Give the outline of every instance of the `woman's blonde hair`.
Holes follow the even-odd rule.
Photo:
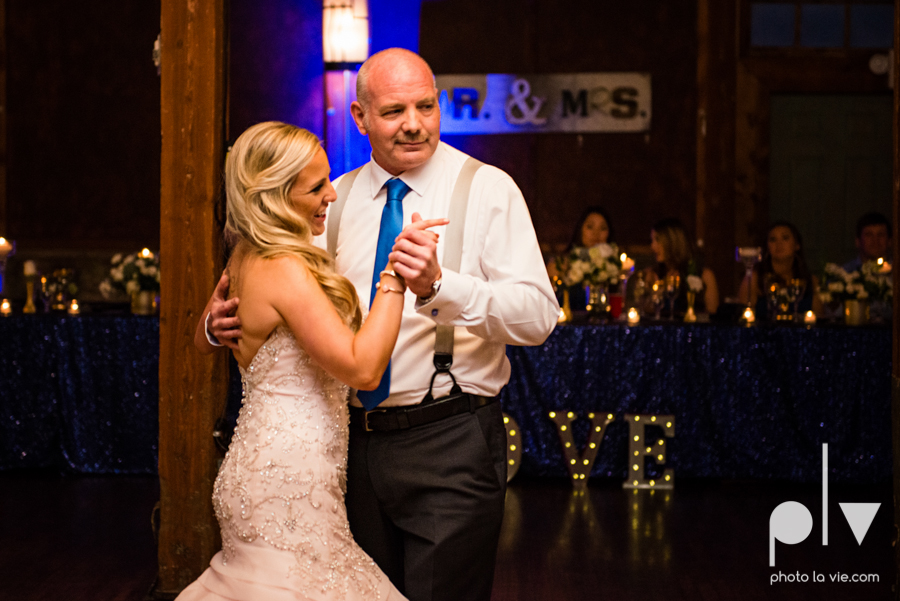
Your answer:
[[[686,231],[681,222],[673,218],[668,218],[657,222],[652,229],[656,234],[658,242],[663,249],[665,267],[669,269],[677,269],[685,276],[694,255],[693,248]]]
[[[345,278],[335,272],[333,259],[327,252],[313,245],[310,225],[306,218],[295,211],[290,198],[291,188],[297,176],[313,159],[320,147],[317,137],[307,130],[283,123],[270,121],[254,125],[241,134],[233,146],[226,161],[226,238],[237,245],[228,269],[247,252],[265,259],[287,255],[299,258],[310,271],[342,317],[355,331],[361,320],[358,298],[352,284]]]

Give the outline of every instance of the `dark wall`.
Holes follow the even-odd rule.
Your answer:
[[[154,0],[131,2],[12,1],[6,2],[8,138],[7,236],[17,241],[20,256],[44,249],[130,250],[144,246],[159,247],[160,120],[159,79],[150,54],[159,30],[160,1]]]
[[[567,243],[579,213],[587,205],[600,204],[608,208],[620,245],[648,244],[651,224],[662,217],[677,216],[691,228],[695,220],[696,138],[696,5],[692,2],[662,2],[646,0],[619,3],[573,0],[564,4],[550,0],[479,2],[475,0],[443,0],[422,4],[420,52],[437,74],[468,73],[554,73],[632,71],[652,74],[652,126],[648,134],[528,134],[481,136],[444,136],[447,142],[510,173],[523,190],[542,244],[549,248]]]
[[[324,112],[322,32],[322,0],[231,0],[229,20],[230,33],[229,112],[229,138],[233,140],[248,127],[261,121],[276,120],[288,122],[308,129],[321,138],[323,134]]]

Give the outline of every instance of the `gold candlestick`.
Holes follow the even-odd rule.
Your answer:
[[[23,314],[32,314],[36,313],[36,308],[33,301],[34,293],[34,283],[33,278],[29,277],[26,282],[26,300],[25,305],[23,309]]]

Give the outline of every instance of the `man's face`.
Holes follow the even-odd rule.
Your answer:
[[[886,258],[887,253],[890,242],[888,235],[887,228],[884,224],[868,225],[862,229],[860,237],[857,240],[857,246],[860,252],[861,257],[865,260],[876,260],[879,258]]]
[[[394,176],[421,165],[434,154],[439,141],[440,129],[440,112],[433,80],[427,68],[415,62],[401,60],[392,65],[385,61],[372,68],[367,82],[369,97],[366,107],[355,101],[350,109],[361,133],[368,136],[375,161]]]

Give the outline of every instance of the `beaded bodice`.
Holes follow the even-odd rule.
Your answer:
[[[317,593],[316,599],[378,598],[383,574],[353,540],[347,522],[344,503],[348,433],[347,387],[326,373],[303,351],[287,328],[279,326],[260,349],[247,370],[241,370],[244,396],[233,439],[217,478],[213,498],[223,540],[223,563],[243,569],[263,570]]]

